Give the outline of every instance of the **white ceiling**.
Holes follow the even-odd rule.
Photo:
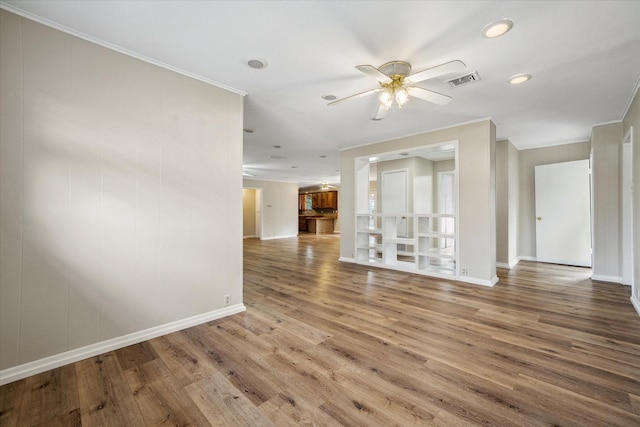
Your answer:
[[[31,1],[7,0],[3,7],[54,25],[72,33],[233,90],[246,95],[244,127],[255,130],[253,134],[244,133],[244,167],[259,179],[295,182],[303,186],[322,182],[339,183],[339,150],[486,118],[495,121],[498,139],[509,138],[519,149],[588,140],[592,125],[622,119],[640,78],[640,1],[496,1],[482,2],[460,1],[72,1]],[[376,112],[376,96],[367,97],[330,107],[321,96],[330,93],[340,98],[377,87],[376,81],[353,68],[363,63],[377,67],[393,59],[411,62],[414,72],[456,59],[465,62],[468,71],[478,71],[481,81],[451,89],[445,81],[460,74],[425,81],[418,85],[451,96],[454,100],[444,107],[412,98],[401,111],[393,109],[382,122],[369,120]],[[481,37],[481,29],[491,21],[508,17],[516,23],[510,32],[496,40]],[[507,78],[518,73],[532,73],[531,81],[519,86],[507,85]],[[248,67],[248,59],[265,58],[269,66],[261,71]]]

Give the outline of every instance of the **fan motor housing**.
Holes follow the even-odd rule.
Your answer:
[[[379,71],[391,78],[394,76],[401,76],[405,77],[409,74],[411,70],[411,66],[408,62],[404,61],[391,61],[381,65],[378,69]]]

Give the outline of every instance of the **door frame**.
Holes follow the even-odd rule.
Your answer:
[[[621,183],[622,198],[621,202],[622,220],[622,224],[621,259],[622,263],[621,268],[622,284],[631,286],[634,291],[634,228],[633,199],[633,185],[634,181],[633,158],[634,143],[633,140],[633,127],[630,127],[628,131],[621,141]],[[628,217],[625,213],[625,205],[628,205]],[[628,177],[629,181],[625,183],[625,177]],[[627,156],[624,156],[626,150],[628,150]]]

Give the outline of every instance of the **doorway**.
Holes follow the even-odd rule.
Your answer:
[[[382,173],[381,206],[381,213],[403,214],[409,212],[408,205],[408,172],[405,168],[404,170],[386,171]],[[407,218],[403,216],[397,224],[397,237],[408,237]]]
[[[592,265],[591,255],[590,174],[589,159],[569,162],[535,166],[536,248],[536,255],[537,261],[542,262],[588,267]]]
[[[262,188],[243,188],[243,238],[262,238],[262,218],[261,214],[262,206]]]
[[[634,277],[633,254],[634,253],[633,240],[634,224],[633,217],[633,128],[631,127],[623,139],[621,150],[622,190],[621,194],[622,198],[621,202],[622,208],[622,251],[621,256],[622,266],[622,284],[634,286]],[[636,292],[635,287],[631,288]]]

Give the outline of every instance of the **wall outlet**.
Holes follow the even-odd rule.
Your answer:
[[[226,306],[230,305],[231,299],[230,300],[230,295],[224,295],[224,305]]]
[[[462,268],[461,270],[461,274],[466,276],[468,273],[468,272],[467,268]]]

